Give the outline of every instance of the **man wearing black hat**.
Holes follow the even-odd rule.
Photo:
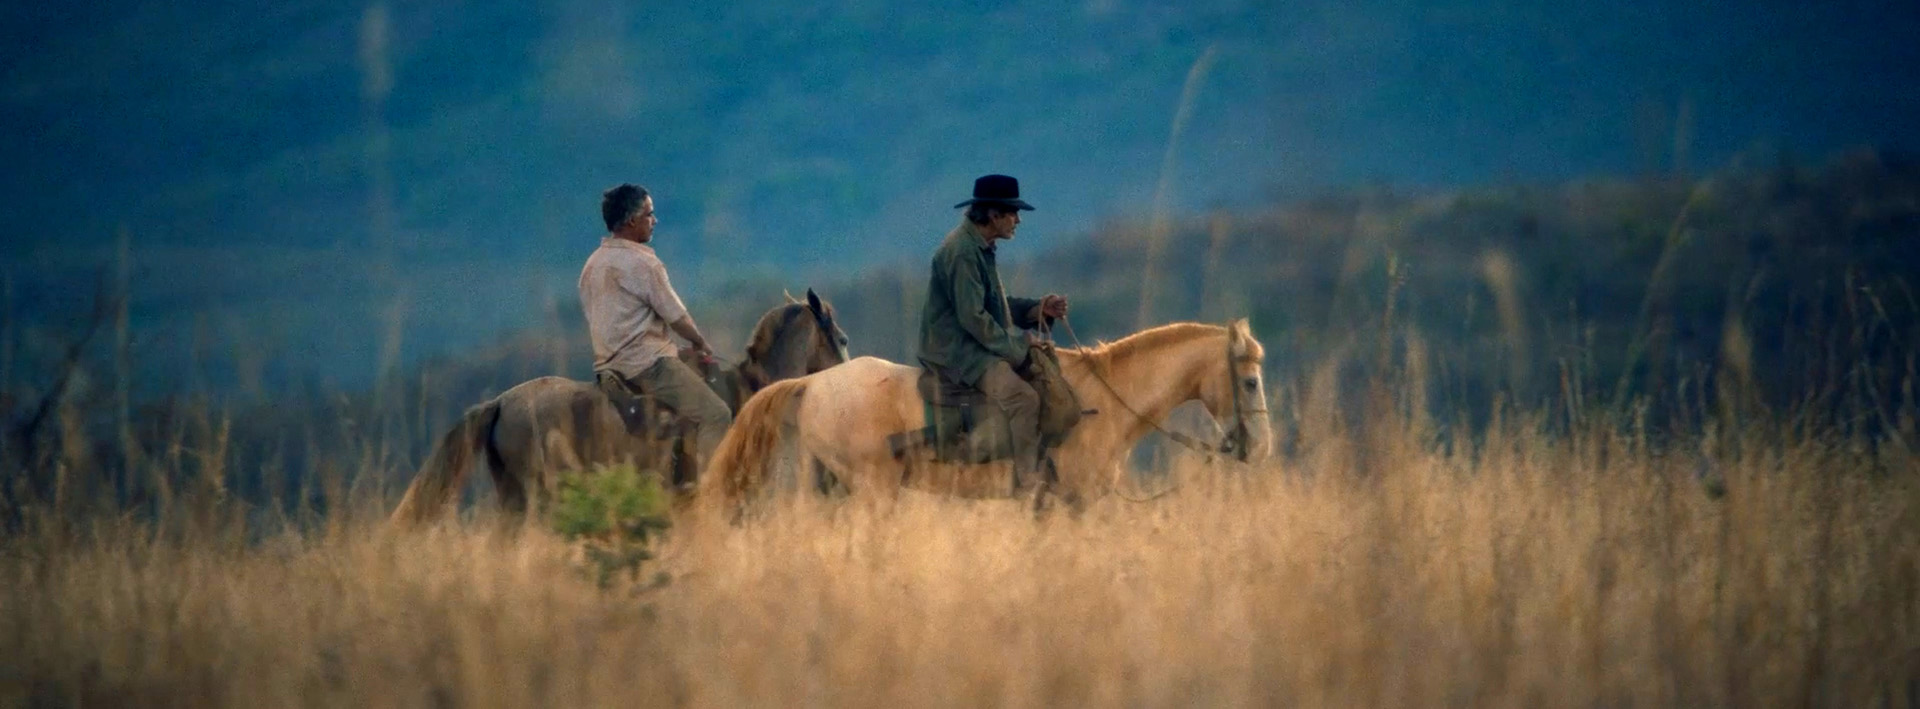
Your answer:
[[[922,365],[951,383],[978,388],[1008,415],[1014,454],[1014,495],[1040,491],[1047,483],[1039,426],[1040,397],[1016,372],[1026,367],[1033,335],[1016,334],[1067,315],[1067,298],[1050,294],[1038,300],[1006,297],[997,271],[996,242],[1013,238],[1020,222],[1020,211],[1034,209],[1020,198],[1017,179],[1003,175],[987,175],[976,179],[972,198],[955,206],[966,208],[964,220],[946,236],[932,260],[930,281],[921,324],[919,359]]]

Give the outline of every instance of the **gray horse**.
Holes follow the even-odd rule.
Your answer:
[[[597,463],[633,462],[643,470],[672,471],[675,485],[690,484],[694,475],[686,432],[663,413],[655,412],[646,431],[633,435],[613,404],[595,384],[549,375],[522,383],[471,409],[435,444],[389,521],[396,526],[410,526],[434,520],[444,513],[463,485],[476,450],[483,453],[503,509],[517,517],[550,494],[558,471],[575,470]],[[768,311],[758,322],[743,360],[733,367],[706,366],[687,358],[734,412],[758,390],[774,382],[820,371],[847,360],[847,336],[837,325],[832,307],[809,289],[805,303],[794,300]]]

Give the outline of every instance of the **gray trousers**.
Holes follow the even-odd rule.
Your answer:
[[[663,357],[634,377],[638,390],[651,393],[657,403],[672,410],[680,419],[689,423],[694,431],[697,456],[695,474],[702,472],[731,425],[732,414],[726,405],[698,374],[676,357]],[[604,387],[607,376],[600,378]]]
[[[979,379],[977,387],[1004,412],[1008,419],[1013,457],[1016,492],[1027,489],[1040,482],[1041,435],[1039,429],[1040,398],[1034,388],[1014,372],[1010,364],[1002,360],[993,363]]]

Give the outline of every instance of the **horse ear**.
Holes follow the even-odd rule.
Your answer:
[[[1249,320],[1244,317],[1232,320],[1229,325],[1230,340],[1236,342],[1244,342],[1252,339]]]
[[[790,291],[783,291],[783,296],[788,304],[798,304],[800,301],[791,295]]]
[[[824,317],[825,311],[821,301],[815,293],[810,287],[806,293],[808,306],[816,316]]]

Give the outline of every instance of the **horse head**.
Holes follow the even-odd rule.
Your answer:
[[[756,327],[740,369],[752,389],[757,390],[773,382],[817,372],[847,360],[848,336],[838,326],[833,307],[809,288],[805,302],[788,297],[788,303],[769,311]]]
[[[1200,381],[1200,398],[1204,406],[1227,433],[1221,451],[1245,462],[1261,462],[1272,451],[1272,434],[1263,377],[1264,346],[1251,334],[1248,319],[1240,318],[1228,324],[1226,350],[1216,357]]]
[[[849,337],[838,325],[832,305],[820,299],[810,287],[808,288],[806,305],[815,328],[807,360],[807,373],[813,373],[850,360],[848,352]]]

